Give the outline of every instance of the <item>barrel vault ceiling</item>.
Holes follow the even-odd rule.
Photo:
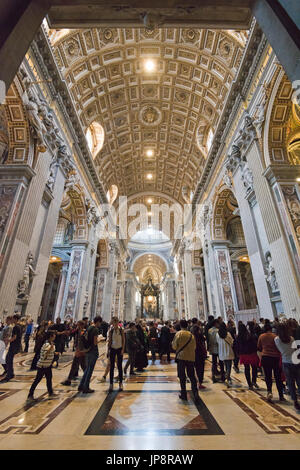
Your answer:
[[[107,191],[113,184],[118,186],[119,195],[157,194],[182,203],[186,202],[186,194],[194,190],[202,172],[209,146],[208,142],[216,128],[227,95],[240,63],[247,36],[246,32],[219,30],[173,28],[150,31],[144,28],[95,28],[83,30],[49,30],[49,35],[57,62],[62,74],[68,85],[83,127],[86,131],[93,122],[101,123],[105,133],[104,145],[95,157],[95,164],[101,180]],[[145,62],[148,58],[154,62],[154,72],[145,71]],[[145,155],[150,148],[154,156]],[[153,179],[146,179],[150,173]]]

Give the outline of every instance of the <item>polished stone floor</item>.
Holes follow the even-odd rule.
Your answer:
[[[289,397],[287,402],[282,404],[277,401],[277,395],[274,388],[274,404],[266,403],[266,390],[264,381],[258,379],[260,391],[249,391],[242,370],[239,374],[232,372],[233,384],[229,390],[223,383],[213,384],[210,377],[211,362],[206,360],[205,383],[206,389],[200,392],[201,402],[196,406],[189,394],[189,402],[182,402],[178,397],[179,386],[174,360],[170,364],[157,360],[153,365],[150,360],[148,368],[137,376],[126,379],[123,392],[117,392],[117,383],[113,393],[107,394],[108,383],[98,383],[105,367],[105,344],[100,347],[100,356],[97,362],[91,384],[96,393],[84,395],[77,392],[78,381],[73,382],[71,387],[64,387],[59,383],[67,377],[72,358],[72,351],[64,353],[58,368],[53,370],[53,380],[54,388],[58,395],[55,399],[49,400],[44,379],[39,385],[34,395],[39,399],[32,407],[25,404],[26,398],[35,373],[28,371],[33,354],[20,354],[15,357],[15,378],[8,383],[0,383],[0,449],[129,449],[160,449],[164,450],[205,449],[300,449],[300,415],[294,409]]]

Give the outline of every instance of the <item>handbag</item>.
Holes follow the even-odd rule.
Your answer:
[[[184,350],[186,346],[190,343],[191,340],[193,335],[192,334],[191,332],[189,340],[184,344],[184,346],[179,349],[176,353],[175,358],[175,362],[178,363],[178,354]]]

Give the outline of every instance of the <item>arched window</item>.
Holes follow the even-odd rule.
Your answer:
[[[118,187],[115,185],[111,185],[107,193],[107,198],[109,203],[112,205],[116,199],[118,194]]]
[[[92,154],[92,155],[94,159],[102,148],[104,143],[104,130],[103,128],[98,122],[94,121],[88,128],[86,132],[86,137],[89,148]]]
[[[206,146],[208,153],[210,149],[213,141],[214,133],[212,129],[210,128],[207,136],[206,145]]]

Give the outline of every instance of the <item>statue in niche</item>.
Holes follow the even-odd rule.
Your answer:
[[[71,241],[72,241],[74,236],[75,230],[75,226],[72,222],[68,222],[64,237],[64,243],[67,244]]]
[[[278,292],[279,289],[278,284],[276,278],[275,269],[273,265],[272,258],[270,252],[267,252],[265,256],[266,258],[266,266],[267,274],[265,277],[270,286],[272,293]]]
[[[223,179],[225,185],[230,189],[232,188],[232,182],[228,169],[226,169],[225,172]]]
[[[243,169],[242,176],[243,183],[247,193],[250,193],[253,189],[253,176],[252,172],[248,166],[247,164],[246,164]]]
[[[36,274],[36,273],[33,266],[34,262],[33,255],[31,252],[29,252],[27,258],[23,274],[23,278],[19,281],[17,290],[18,292],[17,298],[22,299],[28,300],[29,296],[29,288],[32,281],[33,276],[37,275]]]
[[[258,137],[261,138],[262,134],[262,126],[265,119],[265,114],[269,93],[269,87],[264,83],[262,86],[262,96],[260,102],[256,107],[257,109],[255,118],[253,122],[254,127],[255,126]]]
[[[65,190],[68,191],[73,189],[75,185],[79,183],[79,179],[75,170],[69,173],[65,183]]]
[[[47,130],[41,119],[39,114],[40,110],[40,101],[35,94],[30,80],[25,70],[22,70],[23,81],[25,88],[23,95],[23,101],[25,108],[27,112],[31,130],[33,137],[37,142],[37,147],[38,151],[44,153],[47,149],[45,141],[43,136],[47,135]]]
[[[56,169],[56,160],[53,160],[51,164],[50,165],[50,173],[46,184],[48,188],[49,188],[52,193],[54,188],[55,183]]]

